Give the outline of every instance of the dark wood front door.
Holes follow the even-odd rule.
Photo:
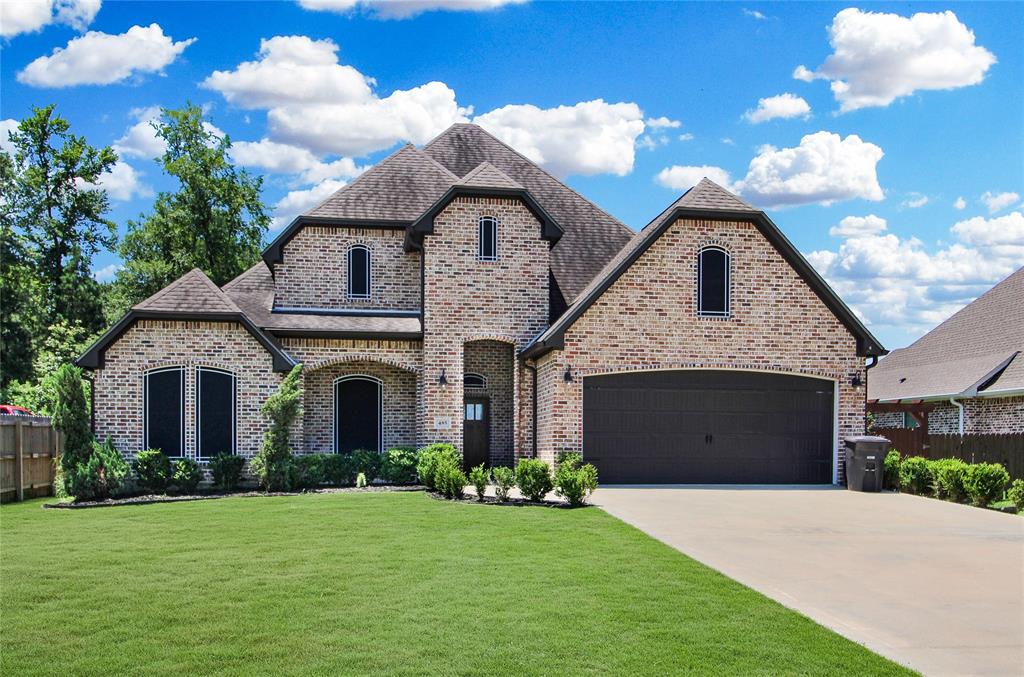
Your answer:
[[[489,465],[489,402],[487,398],[479,397],[467,397],[464,401],[464,438],[463,442],[464,456],[464,462],[467,469],[482,464]]]

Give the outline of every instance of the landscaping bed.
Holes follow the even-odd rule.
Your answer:
[[[184,495],[146,494],[89,501],[66,501],[42,504],[44,508],[55,509],[73,509],[133,505],[143,505],[161,503],[174,503],[229,498],[247,498],[281,496],[295,496],[306,493],[352,493],[411,491],[423,491],[424,487],[416,485],[407,486],[380,485],[363,487],[328,487],[306,490],[299,492],[265,492],[259,490],[203,493]]]

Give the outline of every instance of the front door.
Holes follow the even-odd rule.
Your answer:
[[[464,456],[464,463],[467,469],[482,464],[488,465],[489,460],[489,403],[487,398],[481,397],[466,397],[464,403],[464,438],[463,442]]]

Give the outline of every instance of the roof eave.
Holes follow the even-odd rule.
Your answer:
[[[423,336],[422,331],[416,332],[409,332],[393,331],[387,332],[340,330],[316,330],[296,328],[292,329],[284,328],[267,328],[266,331],[276,337],[289,338],[313,338],[363,340],[384,340],[415,341],[422,340]]]
[[[440,198],[409,226],[407,232],[411,235],[406,239],[411,242],[419,236],[434,233],[434,218],[451,202],[458,197],[504,197],[521,199],[526,207],[541,225],[541,238],[551,241],[558,241],[563,234],[563,230],[525,188],[512,188],[465,186],[456,185],[448,189]]]

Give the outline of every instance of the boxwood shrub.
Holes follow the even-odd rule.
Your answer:
[[[969,465],[960,459],[952,458],[935,460],[931,462],[931,469],[934,480],[934,493],[937,498],[958,502],[962,502],[966,497],[964,481]]]
[[[522,459],[516,467],[516,482],[523,494],[531,501],[542,501],[544,497],[553,487],[549,465],[538,459]]]
[[[189,495],[195,493],[202,478],[202,472],[198,463],[194,460],[190,458],[182,458],[174,461],[171,482],[171,483],[178,493]]]
[[[895,491],[900,488],[900,483],[899,472],[901,460],[901,455],[897,450],[891,449],[887,454],[884,460],[884,487]]]
[[[308,489],[319,487],[327,482],[327,454],[303,454],[294,456],[295,476],[294,487]]]
[[[901,490],[909,493],[921,495],[930,495],[933,481],[929,461],[922,457],[907,457],[901,461],[899,469],[899,478]]]
[[[1018,511],[1024,511],[1024,479],[1018,479],[1020,478],[1014,480],[1011,486],[1007,492],[1007,497],[1014,505]]]
[[[241,473],[245,463],[245,458],[240,456],[221,452],[209,461],[209,467],[214,485],[220,489],[229,491],[237,488],[240,482]]]
[[[416,467],[417,459],[415,450],[409,448],[397,447],[389,450],[384,454],[381,465],[381,478],[386,482],[391,484],[402,485],[415,484],[417,477]]]
[[[443,458],[437,465],[434,471],[434,481],[436,485],[436,489],[447,498],[452,499],[458,499],[462,497],[467,481],[466,475],[462,471],[456,463],[447,458]]]
[[[350,486],[354,484],[356,473],[350,456],[342,454],[326,454],[323,461],[325,481],[330,485],[341,486]]]
[[[478,501],[484,501],[486,488],[490,480],[490,471],[482,464],[472,468],[469,474],[469,481],[474,487],[476,491]]]
[[[503,502],[508,500],[510,491],[515,485],[515,472],[512,468],[505,466],[497,466],[492,469],[492,474],[495,484],[495,491],[497,500]]]
[[[435,443],[420,449],[417,455],[417,474],[421,483],[432,489],[438,488],[435,479],[437,467],[442,461],[446,461],[458,468],[461,464],[461,456],[456,448],[452,444]]]
[[[996,463],[979,463],[969,465],[964,478],[964,487],[967,495],[974,505],[984,507],[1001,498],[1009,482],[1009,476],[1003,465]]]
[[[380,472],[382,460],[381,454],[377,451],[364,449],[358,449],[351,452],[351,461],[355,474],[363,473],[368,484],[375,480],[380,477]]]
[[[556,494],[566,499],[572,507],[584,506],[588,497],[598,486],[598,476],[596,467],[591,464],[584,464],[582,456],[575,452],[569,452],[561,455],[554,478],[554,482]]]
[[[152,493],[161,494],[165,492],[171,477],[171,466],[169,458],[159,450],[153,449],[148,449],[139,452],[132,465],[137,477],[137,483],[144,489]]]

